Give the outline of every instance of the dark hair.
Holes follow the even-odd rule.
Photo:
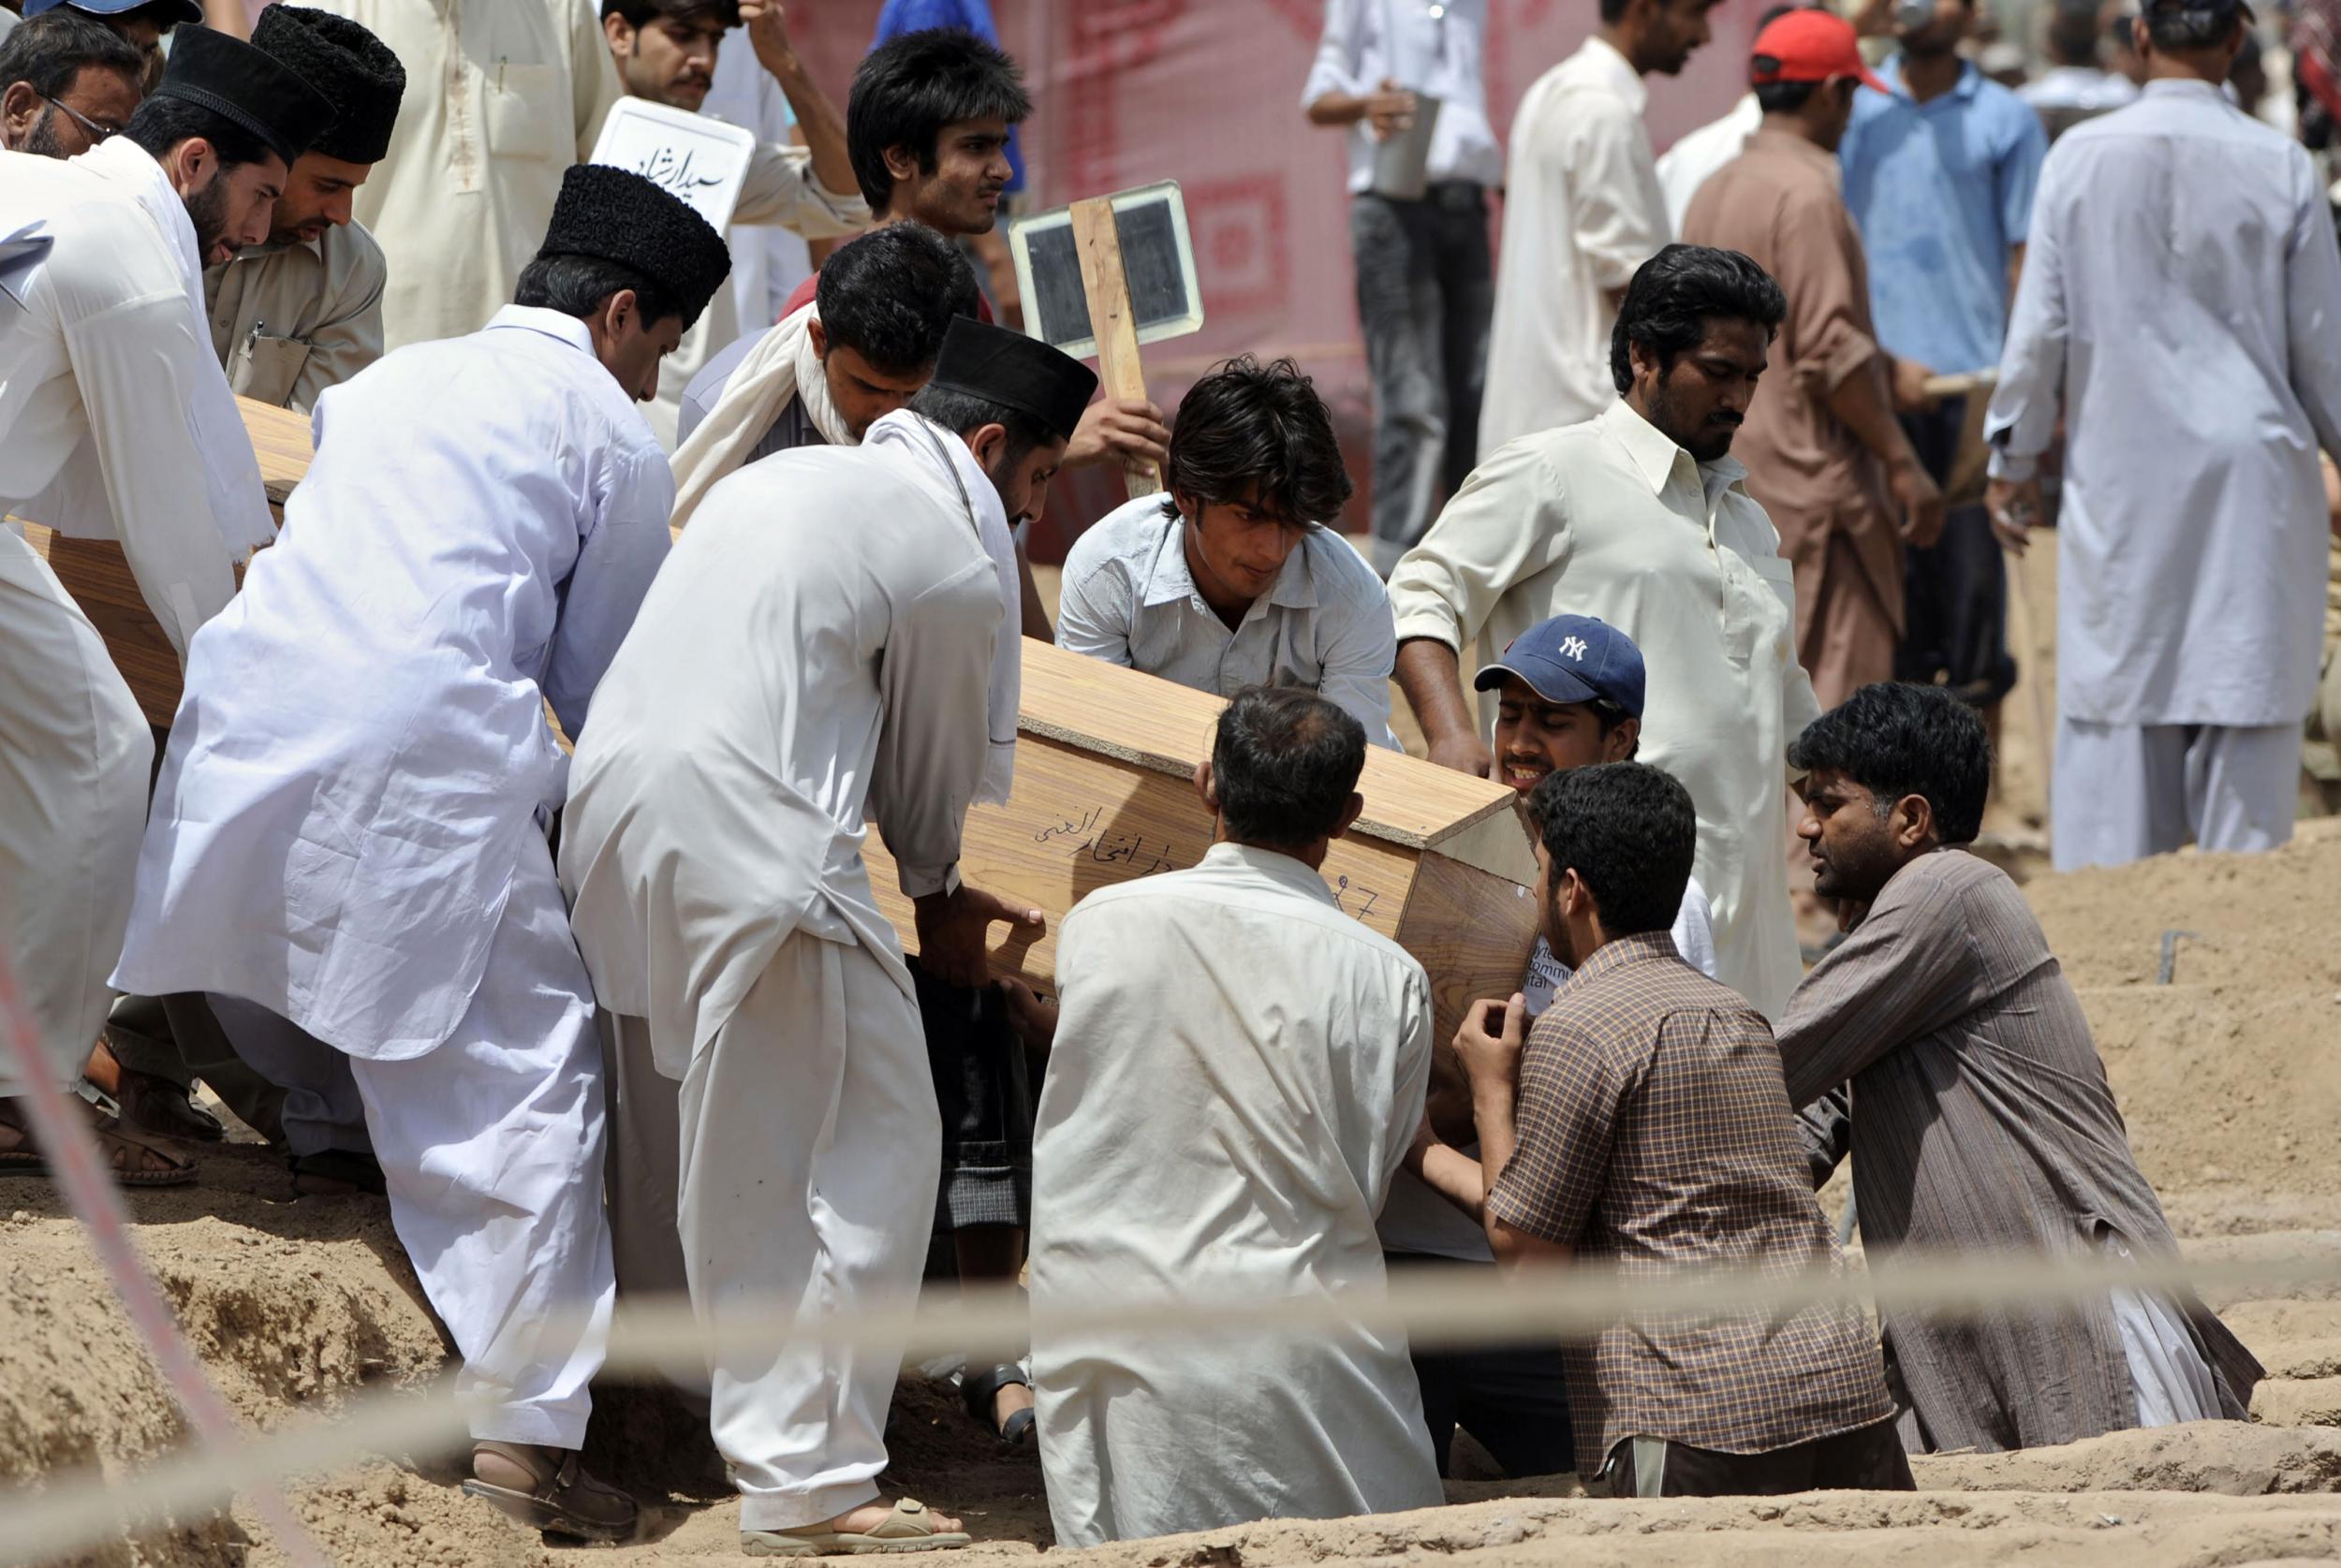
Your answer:
[[[1178,406],[1170,445],[1163,503],[1167,515],[1178,516],[1176,496],[1184,494],[1213,505],[1250,501],[1260,510],[1290,523],[1332,522],[1353,492],[1328,408],[1296,363],[1288,357],[1264,365],[1248,353],[1215,365],[1191,387]]]
[[[838,249],[817,273],[817,304],[825,337],[832,345],[851,348],[883,374],[905,377],[923,374],[933,366],[952,318],[978,315],[979,290],[972,267],[960,246],[915,221],[885,226]]]
[[[1752,321],[1765,328],[1768,339],[1776,332],[1787,312],[1786,298],[1776,282],[1753,260],[1741,253],[1713,247],[1671,243],[1640,267],[1631,279],[1612,336],[1612,378],[1621,395],[1632,388],[1633,380],[1629,344],[1638,344],[1656,356],[1662,369],[1671,369],[1676,358],[1703,342],[1709,318]]]
[[[702,19],[717,22],[727,28],[738,25],[740,21],[738,0],[601,0],[600,16],[604,22],[615,14],[638,29],[659,18],[689,22]]]
[[[64,7],[21,22],[0,44],[0,89],[23,81],[43,99],[52,102],[70,90],[81,70],[94,69],[141,80],[148,66],[143,52],[114,29],[86,15]]]
[[[1644,763],[1622,762],[1584,767],[1551,774],[1532,792],[1527,808],[1550,860],[1555,887],[1564,872],[1572,870],[1592,894],[1604,931],[1612,937],[1670,930],[1677,916],[1693,870],[1697,834],[1696,812],[1687,790],[1671,776]]]
[[[1035,415],[966,391],[927,384],[910,399],[906,406],[952,432],[964,436],[989,424],[999,424],[1007,431],[1008,442],[1003,460],[1009,466],[1020,463],[1036,448],[1060,440],[1055,430]]]
[[[513,302],[521,306],[550,309],[581,319],[596,315],[612,294],[631,289],[637,297],[637,309],[644,325],[682,314],[682,306],[667,289],[628,267],[601,257],[578,255],[537,256],[523,270],[516,283]]]
[[[950,125],[995,115],[1013,125],[1029,117],[1031,107],[1018,65],[1000,49],[962,29],[929,29],[902,35],[872,51],[859,66],[850,86],[847,114],[847,151],[863,197],[874,212],[887,211],[894,181],[885,162],[888,151],[906,147],[916,153],[922,174],[935,171],[939,136]]]
[[[2181,5],[2157,4],[2149,0],[2143,12],[2149,37],[2157,49],[2172,52],[2189,52],[2212,50],[2225,45],[2237,28],[2245,25],[2240,13],[2186,7]]]
[[[1598,15],[1602,23],[1613,25],[1622,21],[1631,0],[1599,0]]]
[[[1337,828],[1364,765],[1367,741],[1359,720],[1336,705],[1303,688],[1251,685],[1238,691],[1217,721],[1212,760],[1218,808],[1229,837],[1240,843],[1295,849],[1330,834]]]
[[[1813,81],[1769,81],[1754,83],[1753,92],[1761,111],[1766,114],[1794,112],[1803,109],[1821,83]],[[1776,71],[1781,64],[1772,56],[1757,55],[1751,59],[1751,71],[1759,73]]]
[[[1955,846],[1972,842],[1980,830],[1991,780],[1991,751],[1985,726],[1973,710],[1945,689],[1929,685],[1883,682],[1866,685],[1807,726],[1787,750],[1789,766],[1800,770],[1834,769],[1875,796],[1881,813],[1906,796],[1917,795],[1930,801],[1939,842]]]
[[[148,96],[134,113],[122,134],[159,160],[180,142],[198,138],[211,145],[224,170],[260,162],[278,155],[261,138],[215,111],[184,98]]]

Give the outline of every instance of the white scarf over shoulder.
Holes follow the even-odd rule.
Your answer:
[[[823,438],[833,446],[849,447],[857,444],[832,402],[821,364],[812,346],[810,327],[817,318],[817,305],[808,303],[766,332],[736,367],[716,403],[671,461],[677,496],[671,524],[681,531],[713,485],[743,465],[792,398],[800,402]]]

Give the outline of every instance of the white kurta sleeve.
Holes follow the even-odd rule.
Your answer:
[[[2063,238],[2066,202],[2060,174],[2069,164],[2053,155],[2040,179],[2038,203],[2004,349],[1997,385],[1987,412],[1985,438],[1991,447],[1991,476],[2019,481],[2032,477],[2039,456],[2053,442],[2061,407],[2069,334]]]
[[[2300,191],[2299,212],[2286,260],[2286,303],[2291,386],[2302,403],[2322,449],[2341,462],[2341,255],[2327,196],[2304,148],[2288,148],[2295,169],[2295,183]]]
[[[990,667],[1001,623],[994,566],[988,556],[921,594],[895,615],[879,665],[883,718],[869,795],[869,809],[897,863],[901,891],[914,899],[955,889],[964,816],[983,778],[989,748],[988,706]]]
[[[1655,162],[1643,121],[1620,100],[1587,98],[1589,110],[1569,131],[1568,210],[1572,239],[1597,286],[1605,290],[1624,290],[1638,269],[1668,242],[1664,206],[1652,207],[1645,198],[1655,183]]]
[[[672,544],[668,522],[673,505],[673,479],[662,454],[653,451],[625,454],[598,521],[584,539],[563,593],[562,608],[546,670],[545,693],[564,731],[574,743],[582,732],[591,697],[633,623],[643,598]]]
[[[846,196],[829,191],[811,171],[811,152],[808,148],[760,141],[751,153],[748,169],[731,218],[734,224],[780,226],[811,240],[834,238],[858,232],[869,226],[871,213],[859,194]]]
[[[1373,1194],[1377,1213],[1387,1199],[1391,1180],[1402,1165],[1422,1119],[1427,1099],[1435,1037],[1434,1016],[1427,977],[1419,968],[1406,981],[1399,1012],[1401,1044],[1396,1061],[1397,1081],[1391,1104],[1391,1121],[1378,1155],[1378,1186]]]
[[[1542,444],[1531,440],[1510,443],[1486,459],[1448,504],[1424,537],[1401,561],[1388,581],[1396,641],[1432,638],[1458,651],[1477,637],[1499,599],[1514,585],[1539,571],[1565,553],[1570,537],[1568,511],[1561,480],[1546,460]]]
[[[188,641],[199,627],[227,605],[236,590],[231,557],[219,520],[209,513],[206,459],[191,414],[200,378],[224,375],[209,344],[198,341],[191,328],[186,296],[176,288],[124,301],[78,320],[68,312],[65,342],[84,408],[119,541],[150,609],[184,661]]]

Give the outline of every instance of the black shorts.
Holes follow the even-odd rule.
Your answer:
[[[1729,1454],[1669,1441],[1627,1439],[1614,1448],[1608,1470],[1612,1497],[1702,1497],[1786,1495],[1813,1490],[1844,1489],[1892,1491],[1915,1490],[1915,1482],[1892,1418],[1848,1432],[1760,1454]],[[1637,1461],[1651,1462],[1655,1458],[1656,1475],[1642,1473]]]

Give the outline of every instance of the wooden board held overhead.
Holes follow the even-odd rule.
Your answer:
[[[974,807],[968,814],[960,871],[967,884],[1040,907],[1050,924],[1035,938],[994,928],[993,969],[1053,990],[1056,930],[1067,913],[1090,891],[1134,877],[1195,866],[1211,845],[1215,822],[1191,782],[1196,764],[1208,756],[1221,699],[1026,639],[1015,786],[1006,805]],[[1519,876],[1534,871],[1508,787],[1373,747],[1359,786],[1366,806],[1359,824],[1332,846],[1321,872],[1340,909],[1413,953],[1430,974],[1441,1042],[1450,1037],[1470,1000],[1516,990],[1536,935],[1535,901]],[[865,851],[878,903],[912,953],[918,945],[910,901],[899,893],[895,867],[874,826]]]
[[[149,723],[168,727],[178,706],[183,682],[179,656],[148,608],[121,546],[114,541],[66,537],[32,520],[22,520],[25,541],[45,559],[99,633]],[[313,454],[309,419],[286,409],[239,397],[238,406],[257,455],[269,501],[281,524],[283,504],[307,472]],[[240,586],[244,569],[241,562],[234,567]]]

